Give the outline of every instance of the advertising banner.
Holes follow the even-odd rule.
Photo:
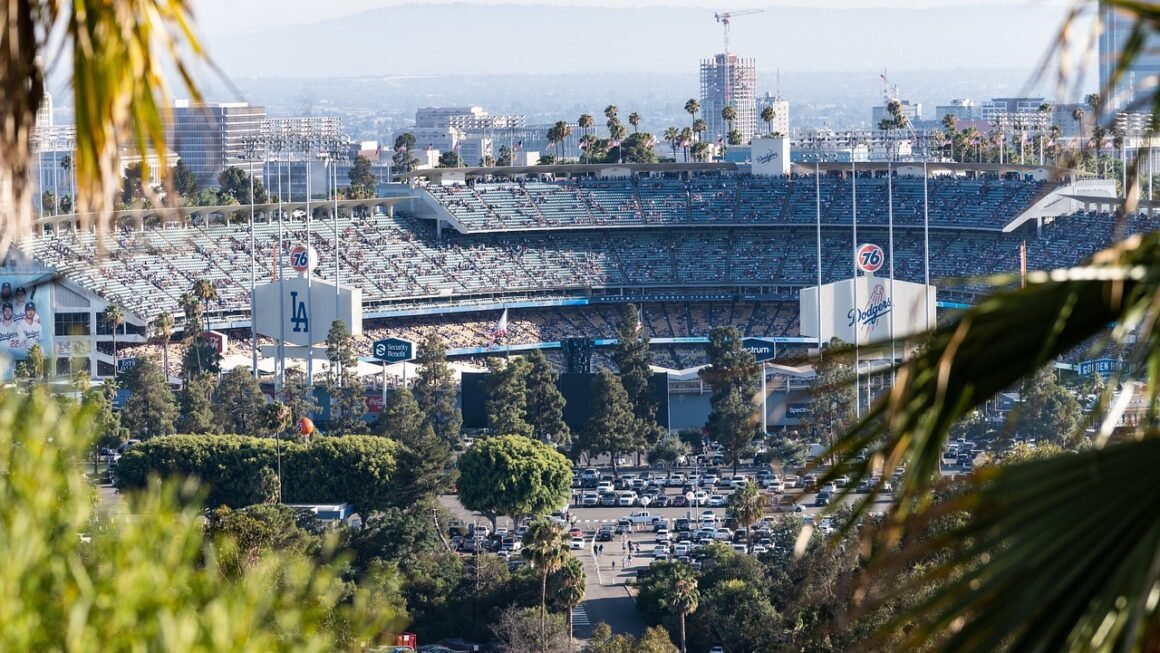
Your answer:
[[[0,271],[0,377],[11,378],[16,362],[26,358],[30,347],[39,346],[46,357],[52,356],[52,317],[51,284],[39,282],[44,278],[42,274],[4,274]]]

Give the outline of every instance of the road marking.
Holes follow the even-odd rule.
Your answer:
[[[573,626],[590,626],[591,624],[587,613],[583,605],[579,605],[572,611]]]

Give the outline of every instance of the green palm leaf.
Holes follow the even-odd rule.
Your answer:
[[[907,648],[945,638],[939,649],[946,652],[1007,650],[1015,652],[1082,651],[1103,652],[1145,650],[1143,643],[1160,636],[1156,605],[1160,590],[1160,477],[1154,473],[1160,463],[1160,439],[1147,439],[1022,464],[987,468],[971,478],[967,491],[938,510],[969,510],[971,519],[933,539],[916,544],[892,562],[897,566],[933,550],[953,552],[944,563],[930,568],[896,591],[901,595],[934,585],[938,587],[913,611],[888,624],[887,631],[895,631],[919,615],[923,617],[906,639]]]

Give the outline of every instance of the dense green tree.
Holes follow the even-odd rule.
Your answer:
[[[278,504],[259,504],[235,510],[223,505],[208,512],[205,528],[208,536],[217,539],[227,535],[235,546],[225,548],[218,560],[224,573],[231,577],[238,577],[275,552],[311,557],[317,555],[323,544],[323,539],[306,528],[317,527],[312,516],[305,518],[292,508]]]
[[[357,374],[358,361],[353,340],[342,320],[337,320],[332,323],[326,340],[329,365],[326,380],[326,388],[330,398],[330,408],[329,433],[335,435],[345,435],[353,433],[365,433],[369,430],[363,418],[366,413],[365,391]]]
[[[286,503],[350,503],[363,515],[395,505],[397,494],[395,478],[399,461],[400,444],[384,437],[355,435],[339,438],[313,438],[308,443],[278,442],[271,438],[228,435],[176,435],[151,439],[129,449],[118,463],[117,486],[124,491],[145,488],[150,477],[195,477],[201,480],[207,492],[206,503],[211,506],[226,505],[236,508],[268,501],[271,489],[263,480],[264,475],[277,470],[280,455],[282,469],[281,492]]]
[[[0,523],[7,525],[0,548],[5,563],[0,571],[0,586],[5,587],[5,627],[0,630],[0,650],[11,651],[169,651],[207,652],[349,650],[358,642],[376,642],[379,631],[401,627],[399,609],[366,610],[363,591],[344,586],[335,570],[289,552],[268,550],[261,565],[244,567],[238,575],[224,573],[219,563],[240,548],[226,533],[211,545],[206,538],[199,506],[178,507],[174,486],[145,488],[133,501],[134,518],[105,523],[92,497],[92,488],[76,467],[61,462],[82,457],[91,439],[91,414],[35,391],[27,393],[2,392],[0,407],[5,427],[0,429],[0,483],[6,500],[0,503]],[[8,531],[18,523],[19,537]]]
[[[454,375],[447,363],[445,343],[439,335],[433,332],[428,334],[418,346],[418,353],[416,361],[420,368],[413,386],[415,398],[425,415],[426,422],[434,429],[436,435],[452,446],[459,442],[462,423],[462,414],[456,406],[456,388]]]
[[[261,416],[262,409],[265,404],[265,398],[257,381],[247,368],[239,366],[222,375],[213,392],[213,410],[219,433],[259,436],[265,431]]]
[[[690,453],[690,446],[677,437],[665,437],[657,442],[648,453],[648,464],[655,465],[670,466],[682,460]]]
[[[1079,403],[1071,393],[1057,382],[1054,370],[1045,366],[1024,382],[1024,390],[1021,394],[1019,405],[1008,415],[1009,425],[1013,433],[1024,437],[1073,445],[1082,437],[1082,411]]]
[[[186,165],[183,159],[179,159],[171,172],[171,178],[174,191],[183,198],[189,198],[194,196],[198,190],[198,182],[196,176],[190,167]]]
[[[173,433],[177,409],[174,396],[165,378],[157,364],[148,356],[141,356],[137,363],[122,375],[121,384],[129,393],[123,404],[121,412],[121,424],[135,438],[146,438]]]
[[[319,408],[312,386],[307,382],[306,375],[302,370],[290,368],[285,371],[283,384],[279,399],[289,409],[292,423],[296,423],[299,419],[310,416],[318,412]]]
[[[142,182],[142,171],[140,163],[131,163],[125,167],[121,182],[120,195],[121,206],[124,208],[132,208],[142,203],[144,199],[144,194]]]
[[[527,356],[528,368],[525,380],[526,392],[526,418],[532,429],[532,436],[543,442],[549,442],[559,446],[571,444],[571,431],[562,418],[566,401],[557,386],[558,376],[541,350],[534,350]]]
[[[570,556],[569,543],[564,527],[544,517],[531,521],[523,538],[522,557],[530,562],[541,578],[540,611],[541,642],[547,642],[547,581],[549,576],[561,567]]]
[[[658,161],[654,147],[656,142],[652,134],[645,132],[628,135],[622,140],[618,149],[620,158],[625,163],[654,163]]]
[[[461,166],[461,162],[459,152],[455,150],[450,150],[440,153],[436,167],[441,168],[457,168]]]
[[[494,359],[491,373],[488,377],[486,386],[487,398],[484,403],[488,426],[494,433],[502,435],[518,435],[529,437],[533,436],[533,426],[527,422],[527,389],[526,380],[531,366],[522,357],[513,359]]]
[[[494,530],[496,517],[502,515],[517,519],[523,516],[543,515],[567,506],[570,497],[571,465],[568,460],[549,446],[522,436],[500,435],[479,440],[459,458],[458,467],[460,474],[458,485],[460,501],[465,508],[482,513],[490,519]]]
[[[498,156],[493,165],[502,167],[512,165],[512,153],[511,148],[507,145],[500,145]]]
[[[191,434],[203,434],[217,432],[217,426],[214,411],[213,395],[215,388],[214,376],[208,374],[198,374],[186,380],[184,387],[178,394],[179,414],[175,423],[175,430],[180,433]]]
[[[374,433],[387,436],[402,442],[418,437],[419,432],[425,424],[424,416],[410,389],[406,388],[398,388],[388,393],[386,402],[375,423]]]
[[[613,475],[617,475],[617,460],[620,455],[636,450],[636,439],[639,432],[638,421],[632,411],[632,406],[622,384],[617,376],[607,369],[601,369],[593,382],[593,412],[577,444],[577,449],[591,454],[608,453],[611,457]]]
[[[694,631],[701,635],[694,640],[694,648],[704,649],[719,641],[727,650],[748,651],[765,651],[774,649],[779,629],[780,616],[757,586],[735,579],[726,581],[703,591],[698,611],[693,615]]]
[[[755,406],[758,369],[753,354],[744,348],[741,333],[733,326],[715,328],[710,332],[708,350],[709,366],[701,370],[700,375],[712,388],[710,399],[711,411],[706,425],[709,435],[724,447],[727,459],[733,465],[734,473],[743,451],[749,447],[759,420]]]
[[[39,382],[47,379],[49,371],[49,366],[45,358],[43,350],[37,343],[28,348],[25,358],[16,364],[14,372],[16,378],[31,382]]]
[[[250,187],[251,183],[250,175],[242,168],[235,166],[230,166],[220,173],[218,179],[221,195],[231,198],[239,204],[247,205],[251,203]],[[253,203],[258,204],[266,203],[269,199],[264,185],[261,179],[255,178],[253,182]]]
[[[407,132],[396,137],[393,147],[394,152],[392,159],[395,170],[400,173],[410,172],[419,161],[414,155],[416,144],[416,140],[413,134]]]
[[[351,185],[350,190],[353,198],[374,197],[377,191],[377,180],[372,169],[370,160],[366,156],[359,155],[355,159],[349,172],[348,177]]]
[[[649,336],[642,327],[637,306],[627,303],[622,305],[620,320],[616,328],[617,344],[611,356],[618,369],[620,380],[632,406],[632,411],[637,420],[636,449],[638,453],[647,450],[659,440],[663,433],[656,421],[657,401],[650,386],[653,360],[649,345]]]
[[[503,651],[535,653],[565,653],[568,649],[564,620],[554,614],[548,619],[539,619],[536,610],[511,606],[501,611],[490,628],[492,635]]]
[[[400,470],[397,482],[399,489],[399,506],[409,506],[418,503],[420,499],[433,497],[445,487],[447,479],[446,470],[451,458],[450,446],[436,435],[430,425],[425,423],[423,414],[409,389],[400,387],[391,392],[376,424],[375,433],[393,438],[405,447],[400,454]]]
[[[128,431],[121,426],[120,419],[120,413],[113,410],[113,403],[117,393],[117,382],[107,380],[104,384],[87,389],[84,394],[83,406],[91,412],[92,418],[90,424],[96,445],[100,447],[116,448],[128,439]]]

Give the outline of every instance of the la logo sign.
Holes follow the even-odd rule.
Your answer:
[[[859,245],[856,257],[856,264],[858,269],[867,273],[873,273],[879,270],[885,261],[885,255],[881,247],[875,244],[868,244]]]

